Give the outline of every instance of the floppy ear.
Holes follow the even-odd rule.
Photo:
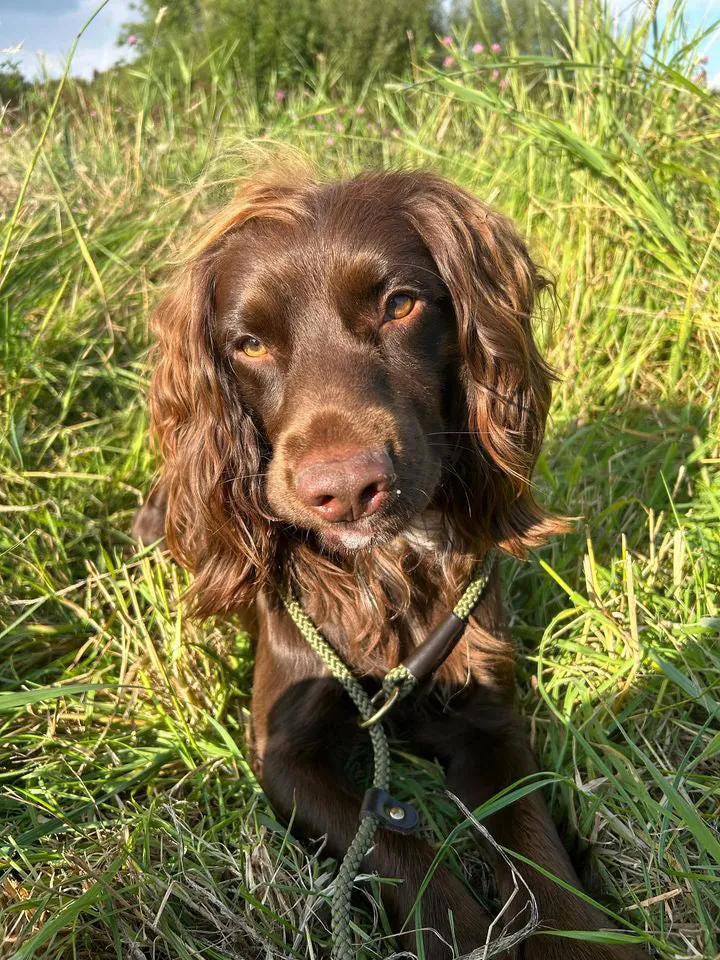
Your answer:
[[[438,177],[424,174],[409,209],[409,217],[430,251],[452,299],[457,324],[461,362],[461,383],[465,424],[457,427],[471,432],[464,453],[453,476],[448,477],[449,509],[458,528],[472,539],[491,541],[514,555],[525,556],[528,547],[539,545],[548,535],[566,529],[564,523],[541,508],[534,500],[531,487],[532,473],[541,448],[551,395],[552,372],[537,350],[531,326],[537,295],[550,283],[540,275],[511,222],[463,190]]]
[[[197,575],[188,595],[198,616],[230,612],[251,602],[272,573],[278,540],[264,504],[263,477],[269,453],[262,429],[240,400],[229,360],[214,349],[212,334],[217,261],[225,239],[248,221],[262,219],[290,222],[301,213],[303,195],[313,188],[313,181],[299,168],[291,180],[285,170],[272,168],[240,186],[233,200],[208,220],[191,246],[192,258],[179,270],[172,291],[154,313],[153,329],[157,340],[157,360],[150,391],[151,426],[158,439],[163,460],[159,485],[167,490],[166,539],[173,556]]]
[[[243,409],[235,391],[229,390],[230,376],[223,359],[215,355],[210,333],[214,302],[214,256],[204,252],[183,269],[175,287],[157,309],[154,318],[158,357],[150,392],[151,424],[159,442],[163,460],[160,484],[167,492],[166,535],[168,545],[175,558],[197,574],[190,593],[194,609],[201,616],[232,611],[250,600],[269,565],[271,527],[262,505],[263,441],[250,413]]]

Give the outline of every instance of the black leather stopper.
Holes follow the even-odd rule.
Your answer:
[[[418,813],[411,804],[396,800],[388,792],[377,787],[371,787],[365,793],[360,813],[361,818],[368,815],[377,816],[383,828],[403,833],[408,833],[415,829],[418,823]]]

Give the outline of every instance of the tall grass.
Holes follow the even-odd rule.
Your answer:
[[[169,74],[129,68],[88,89],[70,85],[62,95],[17,220],[0,283],[0,344],[4,369],[0,484],[0,956],[16,958],[183,958],[320,957],[328,952],[327,899],[334,866],[322,849],[303,848],[276,818],[247,765],[246,740],[251,664],[249,641],[232,622],[193,625],[176,603],[187,574],[155,553],[138,553],[129,538],[130,522],[155,468],[146,433],[148,316],[189,226],[232,190],[232,180],[286,150],[301,151],[327,176],[348,175],[366,166],[426,165],[456,179],[515,218],[559,286],[560,308],[542,335],[561,377],[537,482],[548,503],[578,517],[577,530],[524,564],[504,563],[513,629],[520,646],[519,698],[543,769],[552,772],[547,798],[595,877],[593,891],[665,957],[716,957],[720,922],[720,649],[720,483],[718,476],[720,101],[694,78],[701,38],[687,38],[677,7],[663,28],[647,16],[614,28],[601,8],[571,8],[564,46],[551,58],[526,57],[519,48],[474,57],[458,37],[454,65],[439,73],[419,62],[406,80],[353,92],[342,90],[341,64],[323,63],[283,99],[261,103],[237,82],[228,49],[203,64],[181,63]],[[39,93],[0,141],[0,197],[7,224],[51,103]],[[436,769],[397,748],[397,790],[414,797],[439,845],[459,822]],[[382,916],[369,899],[357,933],[370,957],[391,955]],[[465,829],[450,861],[475,888],[483,874]]]

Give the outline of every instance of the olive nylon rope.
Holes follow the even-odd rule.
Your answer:
[[[360,865],[370,849],[379,823],[378,814],[366,812],[338,870],[331,905],[333,960],[356,960],[350,925],[352,890]],[[301,635],[320,658],[333,676],[339,681],[354,703],[363,720],[368,720],[375,712],[371,699],[330,644],[326,641],[292,595],[281,593],[283,604]],[[373,786],[385,791],[389,788],[390,753],[386,734],[381,723],[377,722],[368,728],[373,748],[374,762]],[[483,562],[479,571],[464,591],[452,612],[459,618],[466,621],[477,604],[489,580],[492,563],[489,554]],[[399,688],[398,699],[402,699],[417,687],[417,678],[402,664],[387,673],[381,686],[387,696],[395,688]]]

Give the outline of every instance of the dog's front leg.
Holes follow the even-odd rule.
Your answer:
[[[346,780],[335,754],[358,730],[354,706],[333,680],[321,676],[298,681],[299,663],[293,660],[295,674],[291,681],[284,671],[291,661],[279,656],[273,657],[262,643],[257,656],[253,703],[253,719],[256,769],[265,791],[279,815],[291,822],[294,834],[311,841],[325,837],[330,853],[341,859],[357,833],[362,797]],[[361,869],[393,881],[382,884],[381,895],[395,932],[400,933],[403,948],[417,952],[416,917],[412,912],[418,890],[433,861],[433,851],[422,839],[378,828],[372,848]],[[426,960],[449,960],[454,954],[453,943],[464,953],[485,939],[489,918],[457,878],[443,868],[436,871],[421,900],[421,919]]]
[[[470,809],[474,809],[505,788],[537,771],[537,766],[520,721],[514,716],[497,729],[479,731],[466,728],[447,764],[448,786]],[[540,792],[534,791],[487,818],[485,824],[498,843],[532,861],[574,888],[581,886]],[[612,928],[613,924],[605,915],[536,870],[515,859],[515,865],[536,898],[542,929],[595,931],[602,928]],[[554,936],[536,934],[523,944],[518,955],[527,960],[647,960],[647,953],[640,946],[599,944]],[[499,856],[491,852],[503,901],[510,897],[514,888],[512,873]],[[525,911],[517,920],[520,927],[529,916]]]
[[[291,823],[293,832],[312,841],[326,836],[329,850],[340,859],[354,838],[359,822],[360,796],[350,791],[329,768],[320,753],[302,757],[289,739],[284,745],[269,744],[263,760],[262,784],[276,811]],[[460,954],[483,942],[489,921],[483,910],[449,871],[442,869],[436,872],[423,898],[421,906],[422,927],[428,931],[424,936],[425,956],[430,960],[448,960],[456,954],[450,946],[455,938]],[[406,931],[413,931],[417,920],[410,916],[418,889],[432,863],[433,855],[427,844],[416,837],[402,835],[379,828],[371,851],[361,869],[400,882],[383,884],[381,896],[396,932],[404,925]],[[403,948],[416,951],[415,932],[409,932],[402,937]]]

